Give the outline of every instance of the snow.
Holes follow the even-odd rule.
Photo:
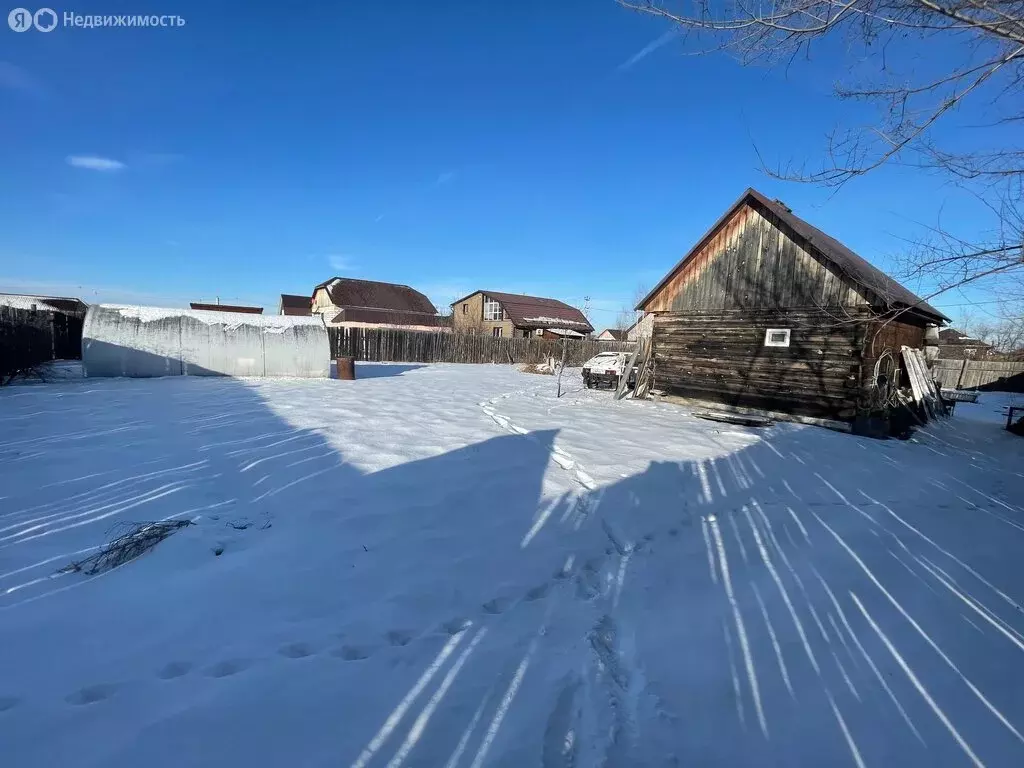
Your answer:
[[[48,304],[48,300],[44,297],[24,295],[5,294],[0,294],[0,305],[3,305],[18,309],[31,310],[44,310],[51,311],[55,308]]]
[[[252,326],[264,328],[264,333],[281,333],[294,326],[311,325],[322,325],[322,321],[319,317],[272,315],[204,310],[181,309],[123,305],[103,304],[104,308],[117,309],[123,318],[138,319],[145,323],[180,317],[188,317],[199,321],[207,325],[224,325],[231,329],[236,329],[243,326]]]
[[[540,316],[536,317],[523,317],[524,322],[537,323],[549,323],[557,325],[572,325],[582,327],[586,327],[589,325],[584,322],[544,316]]]
[[[584,338],[585,334],[581,333],[582,332],[566,329],[548,328],[547,331],[556,335],[577,338]]]
[[[676,405],[622,400],[583,388],[578,369],[563,374],[563,398],[555,398],[555,381],[502,366],[359,364],[357,381],[200,378],[69,380],[4,388],[0,393],[0,721],[5,765],[569,766],[786,764],[827,765],[1015,765],[1024,760],[1024,571],[1018,566],[1024,534],[1024,440],[1002,430],[998,412],[1011,397],[987,394],[907,441],[874,441],[793,424],[757,429],[703,422]],[[56,571],[102,545],[112,524],[172,517],[196,521],[137,560],[96,578]]]

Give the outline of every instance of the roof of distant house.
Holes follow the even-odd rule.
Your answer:
[[[335,277],[316,286],[313,293],[321,289],[325,289],[334,305],[340,307],[379,309],[428,314],[432,316],[437,314],[436,308],[425,295],[406,285],[348,278]]]
[[[940,342],[944,345],[979,346],[985,347],[992,346],[980,339],[972,337],[957,330],[952,328],[940,330],[938,335]]]
[[[556,299],[489,291],[475,291],[452,303],[453,306],[478,293],[482,293],[486,296],[499,302],[514,325],[521,328],[547,328],[551,329],[562,328],[588,333],[593,331],[593,327],[580,310]]]
[[[281,294],[281,312],[283,315],[304,316],[311,315],[311,299],[309,296]]]
[[[423,312],[411,312],[361,307],[345,307],[335,316],[331,322],[336,323],[364,323],[376,325],[403,326],[424,326],[442,328],[452,326],[452,318]]]
[[[190,308],[194,310],[228,312],[250,314],[263,314],[263,308],[261,307],[236,305],[214,304],[190,302]]]
[[[71,297],[55,297],[35,295],[0,293],[0,304],[25,309],[32,309],[33,305],[38,309],[56,311],[71,314],[82,314],[88,309],[88,304],[80,299]]]
[[[825,259],[833,264],[840,272],[878,296],[888,309],[911,309],[938,322],[949,321],[949,318],[841,243],[797,216],[781,201],[770,199],[753,188],[748,188],[743,194],[710,229],[693,248],[635,308],[639,310],[650,300],[690,257],[694,255],[743,204],[753,201],[766,209]]]
[[[602,335],[606,333],[610,334],[614,340],[621,341],[627,339],[627,331],[620,329],[606,328],[598,335]]]

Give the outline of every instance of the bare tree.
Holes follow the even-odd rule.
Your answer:
[[[977,323],[973,336],[991,345],[999,353],[1011,353],[1020,351],[1024,346],[1024,319],[1010,317],[1000,319],[994,322]]]
[[[988,234],[963,239],[938,224],[907,259],[903,270],[908,277],[927,277],[942,291],[1011,272],[1024,275],[1024,33],[1024,0],[721,0],[617,0],[624,7],[661,18],[681,28],[700,51],[726,50],[745,63],[788,66],[801,56],[809,59],[822,38],[843,37],[851,58],[848,80],[835,86],[839,99],[865,101],[877,107],[881,119],[873,126],[835,129],[828,137],[820,166],[764,168],[771,176],[837,187],[892,162],[934,172],[974,193],[991,210],[993,224]],[[938,139],[935,126],[969,112],[973,143],[981,149],[964,148],[963,141],[948,146]],[[913,53],[942,51],[941,72],[930,66],[914,66]]]
[[[632,326],[635,321],[636,313],[630,308],[624,308],[619,311],[615,323],[615,328],[620,331],[626,331]]]

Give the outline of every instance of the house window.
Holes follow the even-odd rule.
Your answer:
[[[767,329],[765,336],[764,346],[773,347],[790,347],[790,329]]]
[[[464,315],[469,313],[468,312],[468,304],[464,303],[462,306],[462,311]]]
[[[502,335],[502,328],[500,327],[495,327],[492,329],[492,333],[493,337],[501,337]]]
[[[483,319],[493,321],[504,320],[503,313],[500,302],[486,297],[483,306]]]

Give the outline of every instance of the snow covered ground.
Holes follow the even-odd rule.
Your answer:
[[[612,400],[610,393],[585,390],[576,375],[563,399],[554,397],[554,379],[498,366],[359,365],[357,381],[228,379],[66,380],[0,390],[0,752],[4,766],[581,766],[757,764],[852,765],[1019,765],[1024,763],[1024,469],[1024,441],[1001,430],[1004,395],[987,395],[907,442],[878,442],[790,424],[759,430],[697,420],[677,405]],[[146,556],[101,576],[55,573],[96,550],[114,523],[169,518],[196,520]]]

